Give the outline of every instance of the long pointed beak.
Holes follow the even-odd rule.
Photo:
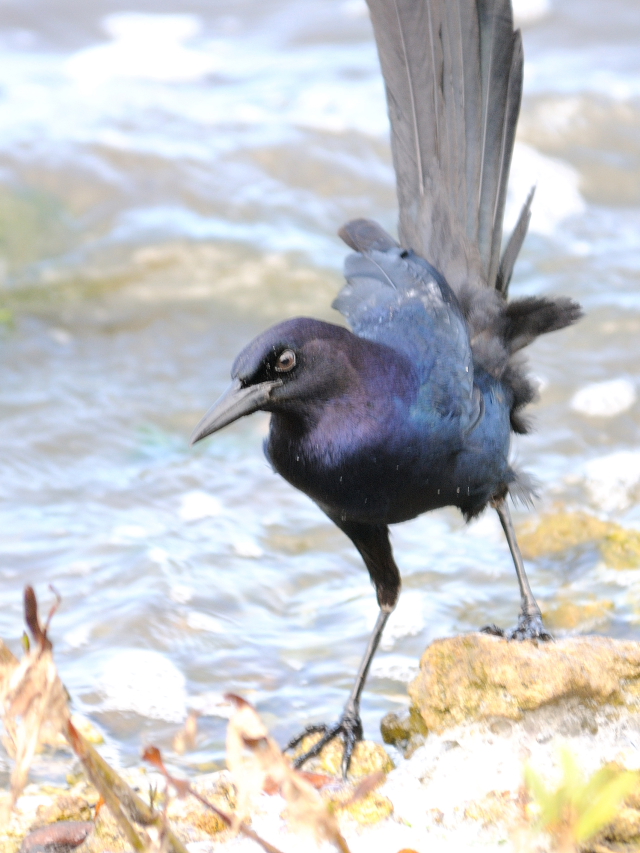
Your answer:
[[[275,380],[245,387],[236,378],[231,385],[207,412],[196,427],[190,438],[190,444],[192,445],[211,434],[242,417],[250,414],[260,409],[269,401],[272,390],[282,384],[282,380]]]

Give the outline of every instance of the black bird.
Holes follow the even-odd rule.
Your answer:
[[[295,317],[266,330],[241,351],[231,370],[233,384],[204,417],[192,435],[192,443],[259,409],[272,413],[265,454],[276,471],[311,498],[352,541],[363,558],[378,596],[379,615],[342,717],[336,725],[309,727],[324,734],[317,745],[296,762],[302,763],[338,734],[344,738],[343,774],[347,772],[353,747],[363,734],[359,711],[362,688],[384,627],[399,597],[400,577],[389,542],[388,526],[444,506],[457,506],[468,520],[490,505],[498,512],[515,565],[522,601],[518,624],[507,637],[550,639],[526,577],[506,499],[509,494],[526,492],[526,484],[508,462],[510,434],[528,431],[521,410],[535,395],[518,352],[541,334],[563,328],[580,317],[580,307],[569,299],[532,297],[506,301],[512,271],[528,227],[533,191],[528,197],[511,236],[501,253],[504,204],[522,88],[523,51],[520,32],[514,30],[511,0],[368,0],[386,88],[399,207],[399,243],[373,222],[363,219],[348,223],[338,233],[355,252],[346,258],[346,285],[333,304],[348,320],[353,331],[313,319]]]

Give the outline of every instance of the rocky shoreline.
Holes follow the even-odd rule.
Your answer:
[[[387,715],[381,731],[404,755],[396,768],[382,746],[367,742],[358,746],[351,780],[346,784],[338,778],[339,747],[330,745],[309,769],[320,775],[314,781],[338,822],[350,853],[386,853],[464,850],[506,851],[559,849],[552,834],[535,832],[540,810],[525,783],[525,766],[530,768],[553,789],[561,783],[563,755],[572,754],[586,779],[604,766],[613,774],[632,770],[634,781],[605,827],[579,848],[596,852],[640,850],[640,644],[593,636],[565,639],[551,644],[511,643],[481,633],[435,641],[423,654],[419,674],[409,686],[411,709],[403,716]],[[82,780],[64,789],[30,785],[24,792],[9,825],[0,829],[0,853],[17,853],[25,835],[38,826],[96,822],[79,851],[89,853],[131,850],[105,807],[94,818],[98,794]],[[251,838],[233,835],[219,818],[191,797],[172,798],[166,812],[172,829],[191,853],[259,850]],[[291,830],[286,820],[287,804],[279,794],[263,792],[253,800],[250,827],[282,852],[337,849]],[[192,779],[193,788],[231,814],[236,806],[234,788],[228,770]],[[164,791],[165,782],[156,771],[140,769],[125,775],[131,787],[148,800],[150,790]],[[380,785],[353,798],[358,782],[377,772]],[[36,848],[47,853],[61,853],[61,846]]]

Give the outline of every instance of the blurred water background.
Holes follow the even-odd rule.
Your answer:
[[[383,86],[363,0],[93,0],[7,0],[0,5],[0,342],[3,364],[0,391],[0,636],[19,650],[24,583],[34,584],[45,607],[53,583],[64,599],[53,625],[57,662],[75,703],[106,735],[108,756],[126,765],[138,760],[142,744],[152,741],[166,749],[189,708],[202,710],[199,749],[175,761],[188,771],[222,760],[225,725],[218,698],[231,689],[256,702],[281,742],[310,721],[333,720],[341,709],[376,614],[375,597],[356,551],[314,505],[271,472],[260,451],[268,419],[255,415],[191,450],[190,430],[225,386],[234,355],[253,335],[274,321],[301,313],[339,321],[328,306],[340,285],[344,248],[335,233],[346,219],[366,215],[395,230],[396,205]],[[515,457],[540,483],[539,513],[559,503],[639,528],[640,222],[640,12],[637,0],[521,0],[516,4],[526,46],[525,96],[510,191],[510,222],[532,183],[538,186],[531,229],[512,287],[514,295],[552,293],[576,297],[588,313],[579,326],[539,341],[529,355],[541,387],[534,434],[513,444]],[[513,624],[519,603],[512,563],[492,513],[466,528],[455,511],[443,511],[394,528],[393,538],[405,590],[375,661],[362,707],[366,733],[377,738],[380,716],[406,701],[405,685],[428,641],[488,623]],[[640,573],[609,568],[595,548],[530,562],[531,583],[546,609],[562,601],[609,602],[600,619],[574,628],[640,639]],[[7,763],[0,753],[0,781],[7,779]]]

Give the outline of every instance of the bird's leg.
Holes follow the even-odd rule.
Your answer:
[[[307,735],[321,733],[322,737],[308,750],[294,760],[294,766],[299,767],[309,759],[319,754],[325,745],[338,736],[343,737],[344,749],[342,760],[342,776],[346,778],[352,754],[356,744],[363,736],[363,729],[360,714],[360,700],[371,663],[391,611],[380,609],[377,620],[358,670],[353,688],[340,718],[334,725],[309,725],[302,734],[295,738],[287,745],[286,749],[295,749]]]
[[[493,625],[483,628],[483,632],[518,640],[535,639],[546,641],[553,639],[552,635],[545,629],[540,610],[529,585],[510,512],[505,498],[501,498],[493,503],[497,512],[512,555],[520,589],[522,603],[517,626],[509,631],[505,631]]]
[[[312,725],[288,744],[287,749],[294,749],[308,734],[321,733],[322,737],[306,752],[295,759],[294,766],[299,767],[309,759],[317,755],[328,742],[341,735],[344,741],[344,749],[342,761],[342,775],[346,778],[355,744],[364,737],[360,713],[360,700],[373,657],[377,649],[386,623],[398,600],[400,589],[400,576],[392,554],[386,525],[377,525],[348,521],[330,515],[333,521],[350,537],[363,558],[376,589],[380,611],[356,676],[356,680],[341,717],[335,725]]]

